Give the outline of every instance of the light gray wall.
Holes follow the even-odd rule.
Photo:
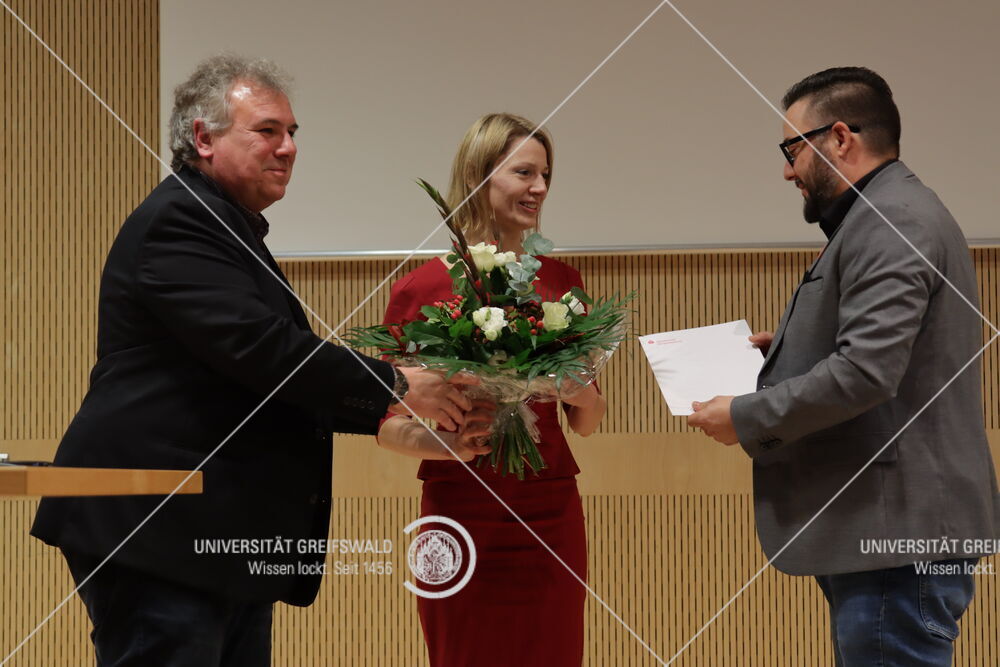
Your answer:
[[[165,125],[173,87],[205,56],[223,49],[273,58],[296,76],[295,112],[302,127],[295,173],[286,198],[265,212],[273,224],[269,244],[275,252],[413,248],[440,222],[434,208],[412,181],[421,176],[444,189],[452,155],[465,129],[482,113],[507,109],[540,122],[656,5],[655,0],[505,0],[448,0],[347,2],[234,0],[165,0],[161,3],[162,107]],[[801,221],[798,191],[781,180],[780,120],[667,5],[549,121],[556,147],[554,182],[543,216],[545,231],[560,246],[789,243],[822,241],[820,230]],[[1000,151],[1000,131],[997,127],[1000,4],[993,0],[934,2],[927,0],[700,0],[680,0],[678,7],[775,104],[788,86],[809,73],[834,65],[866,65],[882,73],[894,89],[903,118],[903,158],[951,208],[969,238],[1000,238],[997,155]],[[437,233],[427,247],[445,248],[445,234]]]

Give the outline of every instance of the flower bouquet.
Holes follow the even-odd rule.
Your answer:
[[[451,212],[438,191],[421,179],[418,184],[433,198],[453,235],[453,252],[447,257],[455,295],[451,300],[431,302],[420,309],[425,320],[351,329],[347,339],[353,347],[375,348],[398,365],[419,365],[452,373],[473,372],[481,383],[469,389],[471,395],[491,397],[499,405],[489,438],[492,453],[478,457],[477,466],[487,461],[496,471],[523,479],[527,468],[536,473],[547,466],[537,447],[539,440],[535,414],[528,405],[533,401],[551,401],[569,397],[592,382],[627,333],[627,305],[635,293],[595,301],[579,287],[574,287],[558,301],[546,303],[536,291],[534,281],[541,264],[537,257],[552,251],[552,243],[535,232],[524,240],[524,255],[497,251],[496,245],[479,243],[470,247],[461,231],[451,223]]]

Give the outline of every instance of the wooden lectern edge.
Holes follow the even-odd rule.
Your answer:
[[[84,496],[161,495],[173,493],[180,495],[202,494],[203,490],[203,476],[201,471],[146,469],[120,469],[36,466],[2,466],[0,470],[0,496],[30,496],[53,497]]]

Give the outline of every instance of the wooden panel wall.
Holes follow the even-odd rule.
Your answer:
[[[0,326],[4,343],[2,439],[27,440],[58,438],[79,404],[93,361],[96,337],[96,283],[108,248],[123,219],[158,182],[158,167],[154,159],[2,7],[2,96],[0,206],[0,250],[3,267],[3,302]],[[14,0],[9,6],[151,146],[159,146],[158,113],[158,2],[151,0],[124,3],[113,0],[66,2],[59,0]]]
[[[666,661],[765,563],[753,532],[752,503],[748,494],[587,495],[584,500],[588,531],[590,586]],[[335,500],[332,536],[353,539],[393,539],[393,576],[369,574],[328,576],[316,603],[310,608],[276,607],[273,664],[288,667],[366,666],[391,667],[426,664],[414,597],[402,588],[406,546],[400,529],[419,514],[418,499],[365,497]],[[811,579],[785,576],[770,568],[673,664],[689,667],[833,665],[827,636],[825,604]],[[16,576],[0,577],[0,649],[6,655],[73,587],[60,555],[25,536],[37,502],[30,500],[4,500],[0,513],[1,567]],[[78,667],[93,661],[87,633],[91,630],[82,605],[75,597],[9,664],[15,666]],[[1000,664],[1000,649],[996,641],[996,623],[999,616],[997,576],[978,576],[976,597],[963,622],[954,665],[972,667]],[[593,667],[659,664],[602,607],[589,600],[586,612],[586,665]],[[363,563],[369,558],[348,556],[344,563]],[[523,641],[544,641],[544,627],[538,637]]]
[[[7,11],[0,7],[0,109],[0,250],[3,275],[0,333],[4,357],[0,380],[4,408],[0,425],[0,451],[26,458],[51,456],[51,442],[60,436],[79,405],[94,360],[98,279],[106,252],[122,220],[159,181],[159,165]],[[65,2],[61,0],[4,0],[8,5],[151,146],[159,146],[159,5],[157,0]],[[0,662],[71,589],[68,574],[56,553],[26,536],[37,501],[0,499]],[[10,665],[82,665],[94,662],[88,638],[90,627],[81,603],[75,597]]]
[[[0,9],[4,123],[0,124],[3,302],[0,325],[4,353],[0,450],[46,458],[79,404],[93,360],[97,283],[106,250],[120,222],[157,182],[158,166],[6,12]],[[591,586],[666,660],[765,562],[754,536],[747,461],[736,451],[719,448],[668,415],[637,346],[625,344],[601,379],[612,403],[599,435],[573,444],[584,471],[580,479],[587,513]],[[400,530],[418,514],[413,462],[378,451],[367,438],[342,438],[337,445],[332,537],[392,539],[394,574],[328,576],[316,605],[306,609],[279,607],[274,632],[276,665],[417,665],[425,662],[413,597],[402,588],[406,542]],[[580,269],[594,294],[639,289],[633,328],[644,333],[746,317],[754,328],[770,327],[815,250],[753,250],[567,257]],[[158,5],[157,1],[63,3],[56,0],[13,0],[10,4],[150,145],[158,146]],[[680,665],[830,665],[824,604],[811,581],[768,571],[676,662]],[[37,500],[0,500],[0,661],[73,587],[58,553],[27,537]],[[396,263],[390,259],[284,262],[293,283],[326,320],[336,324]],[[75,597],[8,665],[72,666],[93,663],[85,611]],[[1000,664],[995,631],[1000,615],[995,576],[983,576],[959,643],[956,664],[970,667]],[[651,665],[656,663],[598,604],[587,605],[587,665]],[[1000,317],[1000,248],[974,249],[984,311],[996,322]],[[983,410],[995,449],[1000,442],[1000,370],[996,345],[985,355]],[[388,294],[382,289],[351,324],[378,322]]]
[[[580,270],[589,291],[596,295],[637,291],[632,322],[634,336],[747,318],[752,330],[774,329],[790,295],[819,250],[775,250],[681,251],[622,254],[565,255],[560,257]],[[598,431],[602,433],[689,433],[684,419],[670,416],[641,350],[632,342],[625,342],[601,376],[609,398],[608,416]],[[328,325],[336,327],[400,261],[392,259],[348,259],[340,260],[293,260],[282,262],[292,284]],[[970,250],[979,280],[979,297],[983,313],[995,324],[1000,318],[1000,268],[1000,247],[983,247]],[[996,344],[989,347],[982,358],[983,410],[988,429],[1000,430],[1000,355]],[[381,322],[389,290],[381,289],[353,317],[345,328]],[[401,276],[424,260],[411,260],[396,277]],[[989,338],[989,327],[982,323],[984,344]],[[313,327],[320,332],[323,326],[313,320]]]

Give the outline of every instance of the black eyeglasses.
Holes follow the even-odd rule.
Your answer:
[[[819,128],[814,129],[806,132],[801,135],[787,139],[778,145],[783,155],[790,165],[794,165],[796,155],[789,151],[789,147],[808,138],[821,134],[830,130],[837,122],[834,122]],[[848,129],[853,133],[857,133],[861,130],[860,126],[852,125],[848,125]]]

